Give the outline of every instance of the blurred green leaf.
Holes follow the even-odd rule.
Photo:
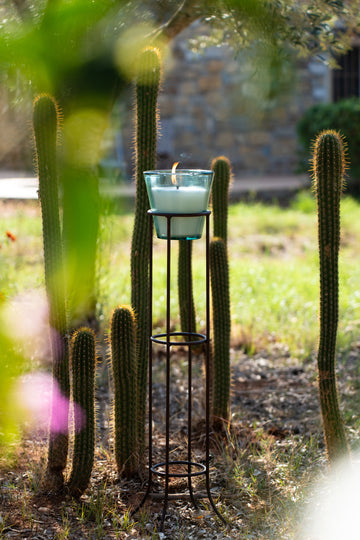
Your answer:
[[[0,334],[0,348],[1,352],[0,359],[0,448],[0,457],[4,452],[8,453],[9,445],[17,441],[20,427],[18,421],[17,407],[14,401],[13,390],[16,380],[24,370],[25,360],[21,353],[17,350],[14,341],[5,333],[3,324],[1,325]]]

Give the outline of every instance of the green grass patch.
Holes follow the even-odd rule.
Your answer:
[[[255,347],[269,338],[287,343],[293,354],[305,357],[312,353],[317,344],[318,326],[319,278],[318,271],[316,207],[312,194],[301,193],[288,208],[258,203],[238,203],[229,207],[229,245],[233,339],[240,343],[244,335]],[[30,212],[22,205],[11,213],[7,211],[0,218],[0,236],[2,233],[0,292],[10,298],[30,289],[38,289],[44,287],[41,228],[40,214],[31,206]],[[130,303],[130,248],[133,218],[132,214],[107,213],[102,219],[98,253],[98,314],[105,330],[111,311],[118,303]],[[360,323],[358,312],[360,301],[360,276],[356,269],[360,261],[358,249],[360,230],[360,204],[349,197],[342,200],[342,244],[340,260],[340,312],[338,344],[341,349],[349,349],[358,334]],[[166,261],[166,242],[156,240],[154,244],[154,324],[162,325],[165,317]],[[194,289],[199,329],[203,326],[205,304],[204,241],[194,241]],[[177,247],[175,241],[173,246],[171,307],[174,324],[178,324],[178,315],[176,279],[177,269]],[[16,237],[15,243],[5,235],[10,230]]]

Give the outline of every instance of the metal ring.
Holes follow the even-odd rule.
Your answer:
[[[202,334],[189,332],[172,332],[168,334],[166,333],[157,334],[150,337],[151,341],[161,344],[165,345],[170,344],[168,345],[177,346],[196,345],[207,342],[207,336]],[[169,334],[169,337],[174,336],[187,336],[191,337],[191,341],[171,341],[160,339],[158,338],[168,337]],[[198,338],[200,339],[193,339]]]
[[[199,469],[198,471],[183,473],[170,473],[166,474],[166,471],[158,471],[157,468],[166,466],[166,462],[162,462],[154,465],[150,468],[153,473],[163,477],[167,476],[177,478],[185,478],[191,476],[199,476],[206,473],[206,466],[200,463],[183,460],[177,461],[171,461],[167,464],[170,466],[173,465],[185,465],[195,467]]]
[[[155,216],[166,217],[193,217],[200,216],[198,217],[206,216],[211,214],[211,211],[209,210],[199,212],[189,213],[182,213],[166,212],[149,209],[147,213]]]

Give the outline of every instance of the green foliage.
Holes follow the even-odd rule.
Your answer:
[[[45,6],[43,2],[33,3],[29,12],[29,16],[22,19],[18,17],[9,17],[2,22],[2,36],[0,40],[0,67],[9,71],[12,77],[15,70],[22,75],[24,83],[26,82],[38,91],[45,91],[57,95],[57,90],[62,90],[65,82],[72,78],[73,85],[80,83],[85,73],[88,77],[92,66],[102,57],[104,67],[109,56],[108,41],[104,39],[100,40],[101,30],[98,23],[107,24],[114,16],[112,0],[90,3],[85,0],[48,2]],[[107,83],[107,78],[103,68],[102,77],[94,77],[94,71],[89,85],[96,89]],[[9,70],[9,63],[13,66]],[[26,6],[26,1],[21,3]]]
[[[299,122],[297,128],[298,137],[301,147],[299,170],[308,172],[311,159],[311,143],[322,130],[335,130],[341,132],[348,144],[348,152],[350,164],[349,171],[349,177],[345,186],[349,192],[355,195],[360,195],[360,130],[358,126],[360,125],[360,98],[349,98],[333,103],[314,105],[307,110]]]
[[[309,0],[300,3],[296,0],[280,0],[275,3],[264,0],[249,1],[237,0],[231,0],[229,4],[233,10],[233,18],[231,22],[236,28],[242,43],[251,45],[251,38],[259,37],[260,42],[276,49],[284,44],[293,46],[301,55],[323,55],[323,51],[342,52],[348,45],[348,40],[345,34],[339,39],[336,23],[341,19],[344,23],[344,27],[352,29],[359,14],[355,1],[352,7],[345,6],[343,2],[332,2],[325,1],[313,2]],[[247,26],[250,30],[246,33]]]
[[[56,144],[58,132],[59,116],[56,104],[52,97],[44,95],[35,100],[33,114],[33,124],[36,146],[36,153],[39,182],[39,198],[41,204],[45,269],[45,280],[50,312],[50,325],[55,331],[51,340],[53,365],[53,375],[63,395],[68,398],[70,393],[69,370],[64,275],[62,244],[59,210],[59,201],[56,156]],[[62,487],[63,481],[63,471],[66,465],[68,446],[68,437],[67,428],[61,433],[50,433],[47,476],[48,485],[55,490]],[[56,417],[56,404],[53,399],[51,416]],[[66,410],[64,416],[68,415]],[[68,406],[64,402],[64,407]]]
[[[143,171],[154,169],[156,160],[157,122],[157,99],[160,81],[160,59],[157,49],[146,49],[140,56],[138,66],[138,74],[136,85],[136,186],[135,215],[131,248],[131,304],[135,312],[137,328],[137,344],[138,410],[138,439],[140,458],[143,456],[145,440],[145,420],[146,408],[149,323],[148,286],[149,256],[149,228],[147,212],[149,208],[149,202],[143,175]]]
[[[81,328],[74,335],[72,339],[71,348],[72,383],[72,397],[74,405],[75,434],[72,469],[69,481],[67,486],[71,495],[79,498],[88,485],[93,467],[95,444],[95,377],[96,359],[95,336],[92,330],[85,328]]]
[[[114,423],[115,457],[119,475],[132,476],[136,471],[138,466],[136,445],[137,441],[136,394],[137,373],[136,358],[136,325],[134,313],[130,306],[119,306],[113,311],[110,326],[111,360],[114,394]]]
[[[229,270],[227,252],[226,246],[223,239],[214,237],[210,244],[210,268],[212,299],[213,346],[213,414],[215,421],[218,419],[225,420],[229,420],[230,382],[230,338],[231,330],[230,307],[229,274]]]
[[[323,131],[315,141],[313,166],[314,182],[318,206],[318,236],[320,267],[320,337],[318,351],[318,371],[320,400],[328,458],[333,462],[342,455],[347,453],[347,443],[339,407],[336,383],[335,361],[336,357],[336,345],[338,318],[339,290],[338,265],[340,242],[340,202],[343,186],[343,178],[345,166],[345,161],[342,137],[335,131]]]
[[[0,320],[1,324],[0,335],[0,346],[2,352],[0,358],[0,369],[1,373],[0,384],[0,456],[1,458],[11,452],[11,450],[16,448],[12,445],[19,439],[20,423],[14,403],[13,386],[14,382],[24,371],[26,363],[25,359],[19,351],[19,347],[8,334],[9,329],[7,326],[5,302],[1,302],[0,311]]]
[[[312,195],[308,190],[302,190],[296,194],[294,198],[291,200],[289,204],[292,209],[304,214],[313,215],[316,208],[316,203],[315,199]]]
[[[62,169],[63,205],[63,228],[65,264],[66,292],[69,321],[69,328],[79,327],[85,324],[92,327],[96,326],[96,272],[97,240],[99,227],[100,211],[99,180],[94,170],[88,167],[69,166]]]

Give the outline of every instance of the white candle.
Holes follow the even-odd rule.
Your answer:
[[[207,210],[208,198],[208,190],[201,186],[177,186],[156,186],[152,187],[153,209],[160,212],[179,213],[195,213]],[[204,217],[189,217],[183,218],[171,217],[171,238],[200,238],[202,233]],[[155,221],[158,237],[167,238],[167,218],[156,216]]]

